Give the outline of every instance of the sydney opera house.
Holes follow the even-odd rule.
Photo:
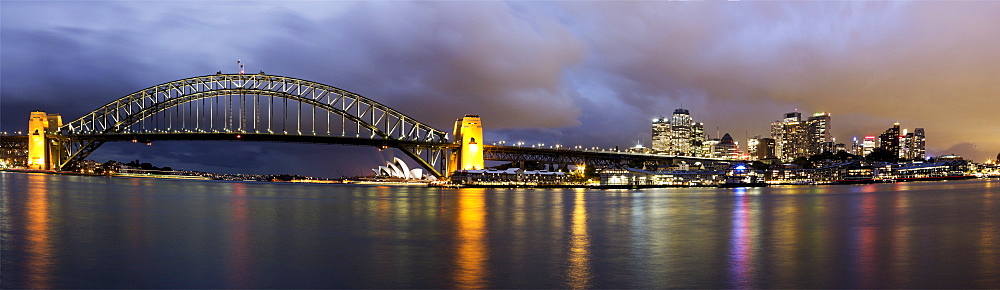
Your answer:
[[[421,168],[410,169],[400,158],[394,156],[393,161],[389,162],[384,166],[380,166],[374,170],[377,177],[390,178],[413,179],[417,180],[424,179],[423,169]],[[433,179],[433,175],[428,175],[426,178]]]

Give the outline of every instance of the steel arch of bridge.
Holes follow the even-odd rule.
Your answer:
[[[178,140],[177,134],[196,136],[187,140],[213,140],[200,135],[243,133],[269,137],[260,140],[281,141],[276,136],[287,136],[290,142],[330,143],[394,147],[402,151],[437,176],[442,176],[435,166],[444,159],[450,142],[447,133],[433,128],[380,103],[351,92],[324,84],[289,77],[260,74],[220,74],[183,79],[146,88],[113,101],[60,127],[59,134],[68,140],[67,153],[69,157],[59,168],[70,168],[106,142],[119,140],[124,136],[137,135],[164,140]],[[143,128],[145,120],[173,108],[179,108],[198,100],[216,98],[222,96],[243,96],[240,106],[246,106],[246,96],[253,98],[253,126],[243,127],[251,117],[246,107],[239,108],[240,116],[229,115],[228,126],[216,127],[214,121],[205,128],[200,127],[198,116],[190,121],[194,128],[184,125],[174,128],[175,123],[170,123],[164,128],[154,128],[151,132]],[[355,136],[345,136],[345,128],[337,138],[297,138],[307,134],[301,133],[303,114],[301,104],[313,105],[312,122],[314,136],[316,108],[341,116],[344,127],[350,122],[356,125]],[[267,97],[273,106],[273,98],[285,99],[286,105],[282,117],[287,119],[287,100],[299,102],[296,132],[288,132],[283,120],[280,133],[273,132],[271,125],[273,121],[269,115],[266,131],[258,127],[260,96]],[[240,118],[238,128],[232,118]],[[273,116],[272,106],[268,105],[268,113]],[[328,114],[327,133],[331,135]],[[362,136],[362,130],[367,130],[368,135]],[[425,154],[430,163],[420,155]],[[230,111],[233,102],[229,99]]]

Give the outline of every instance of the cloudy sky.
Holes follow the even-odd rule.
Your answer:
[[[189,77],[237,70],[235,59],[243,59],[248,71],[295,77],[339,87],[369,97],[440,129],[451,129],[453,120],[465,114],[481,114],[488,140],[607,147],[650,143],[650,120],[683,107],[712,134],[728,132],[743,143],[748,136],[768,135],[769,124],[786,112],[831,112],[834,137],[846,144],[853,136],[877,135],[897,121],[905,128],[926,128],[929,155],[953,153],[982,160],[995,158],[1000,148],[1000,1],[899,1],[637,2],[620,1],[554,2],[390,2],[292,1],[288,2],[102,1],[1,1],[0,6],[0,130],[25,130],[30,109],[61,113],[67,122],[115,99],[150,86]],[[391,158],[393,152],[360,147],[292,144],[160,142],[153,145],[107,144],[92,155],[93,159],[141,160],[178,168],[232,172],[284,172],[323,176],[356,175]]]

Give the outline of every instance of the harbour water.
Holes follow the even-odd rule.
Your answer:
[[[1000,288],[1000,183],[997,179],[884,184],[721,189],[715,188],[673,188],[634,190],[544,189],[459,189],[116,178],[13,173],[0,173],[2,196],[2,288],[455,288],[459,287],[518,288]]]

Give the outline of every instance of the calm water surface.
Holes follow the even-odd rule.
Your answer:
[[[748,288],[1000,288],[1000,180],[985,180],[840,186],[733,189],[698,188],[634,190],[519,190],[410,188],[114,178],[0,173],[2,200],[2,288],[443,288],[466,287],[511,288]]]

